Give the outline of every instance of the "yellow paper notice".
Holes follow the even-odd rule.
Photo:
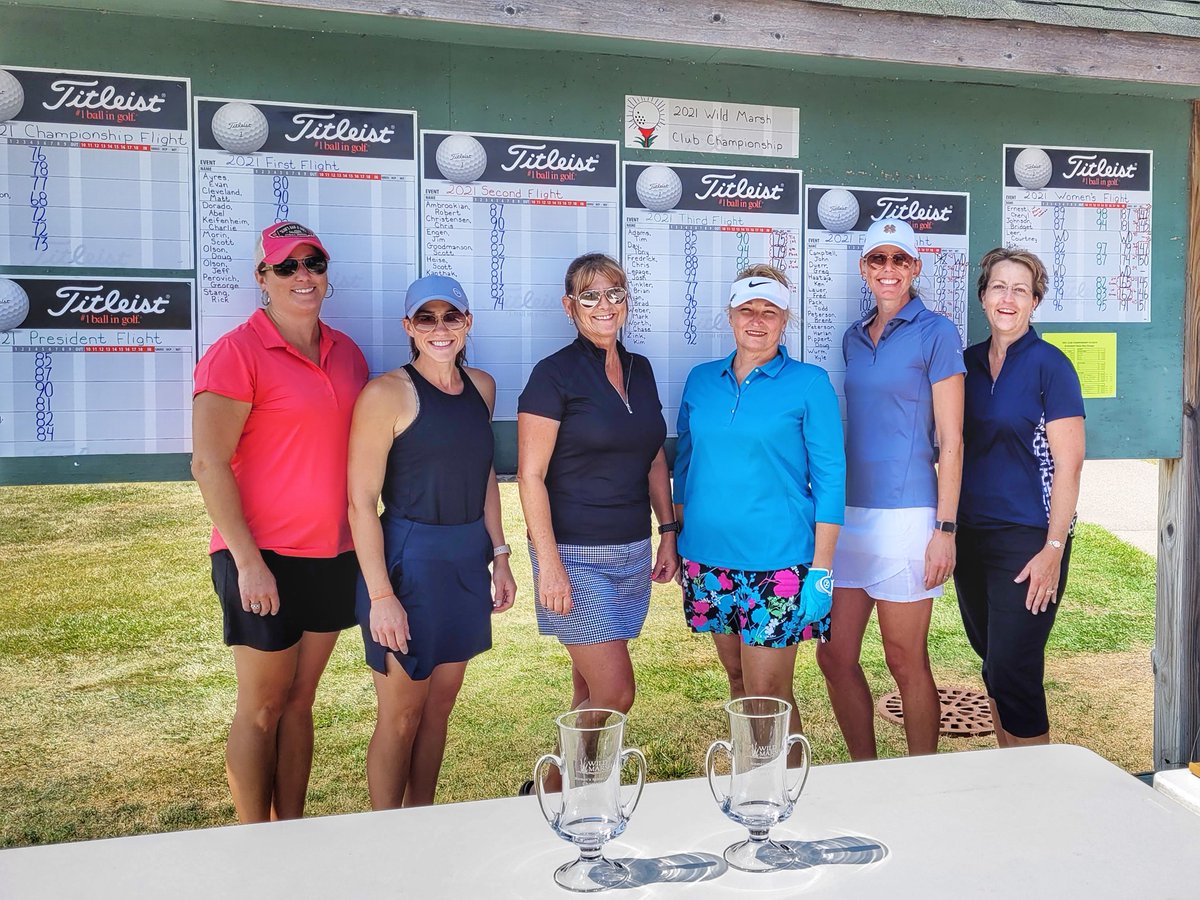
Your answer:
[[[1112,398],[1116,396],[1117,353],[1115,333],[1045,333],[1040,335],[1044,340],[1060,348],[1071,361],[1080,379],[1083,398]]]

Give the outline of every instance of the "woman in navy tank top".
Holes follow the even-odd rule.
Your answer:
[[[370,381],[356,405],[350,439],[349,462],[350,522],[361,568],[356,609],[378,698],[378,721],[367,751],[368,786],[373,809],[432,804],[445,747],[448,721],[470,658],[491,648],[490,614],[511,608],[516,592],[503,533],[490,423],[496,384],[488,373],[462,365],[471,319],[463,287],[452,278],[430,275],[413,282],[406,294],[404,328],[411,341],[413,362]],[[375,515],[382,496],[385,512]]]

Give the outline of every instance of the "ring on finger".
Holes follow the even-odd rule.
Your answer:
[[[262,607],[261,602],[255,601],[250,604],[250,609],[255,612],[261,611]]]

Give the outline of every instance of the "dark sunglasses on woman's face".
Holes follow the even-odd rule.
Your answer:
[[[448,330],[457,331],[463,329],[466,324],[466,314],[456,310],[451,310],[440,316],[430,312],[419,312],[411,318],[412,325],[418,332],[425,333],[433,332],[440,321]]]
[[[911,268],[914,262],[913,258],[903,253],[886,254],[882,253],[873,253],[865,257],[868,266],[873,269],[880,269],[884,268],[889,259],[895,268],[905,270]]]
[[[629,293],[624,287],[612,287],[603,291],[597,290],[585,290],[576,295],[574,299],[583,307],[589,309],[596,307],[603,296],[613,305],[619,305],[625,302]]]
[[[321,255],[312,255],[302,259],[292,258],[287,258],[277,264],[261,264],[258,271],[263,274],[269,267],[279,278],[289,278],[294,276],[302,263],[307,271],[316,275],[324,274],[327,270],[328,264],[327,258]]]

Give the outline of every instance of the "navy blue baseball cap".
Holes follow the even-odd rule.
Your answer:
[[[460,283],[455,279],[447,276],[431,274],[416,280],[408,288],[405,300],[405,316],[409,318],[426,303],[435,300],[444,300],[459,311],[465,313],[469,312],[467,296]]]

